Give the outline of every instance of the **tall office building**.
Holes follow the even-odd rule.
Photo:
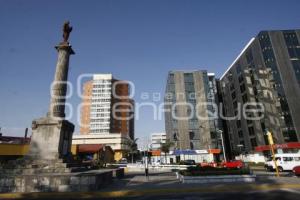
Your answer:
[[[221,85],[223,96],[225,114],[227,117],[238,116],[239,106],[248,103],[257,103],[257,105],[249,105],[248,108],[260,109],[264,107],[264,112],[247,112],[245,116],[241,115],[240,119],[235,119],[227,120],[228,135],[231,145],[232,150],[238,153],[247,152],[254,150],[256,146],[269,144],[264,132],[267,130],[271,131],[276,143],[299,141],[300,137],[300,71],[300,30],[284,30],[282,31],[261,31],[256,37],[251,39],[250,41],[234,61],[221,78]],[[255,120],[249,119],[257,117]]]
[[[188,149],[202,149],[219,148],[219,136],[216,130],[221,129],[218,118],[216,106],[211,105],[218,102],[217,93],[216,82],[214,74],[207,73],[207,71],[171,71],[168,75],[165,98],[165,126],[167,138],[175,143],[175,149],[179,149],[183,150]]]
[[[86,82],[83,87],[83,105],[81,111],[81,123],[80,134],[103,134],[118,133],[129,136],[132,140],[134,137],[134,101],[129,98],[130,90],[128,83],[116,80],[111,74],[93,74],[93,79]]]

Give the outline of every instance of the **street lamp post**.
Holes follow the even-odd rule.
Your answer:
[[[145,158],[144,162],[145,161],[144,165],[145,169],[145,174],[146,180],[149,180],[149,169],[148,165],[149,165],[148,161],[148,157],[149,145],[148,141],[146,139],[146,148],[144,143],[143,147],[144,146],[143,150],[144,148],[144,157],[145,155],[144,160]]]
[[[218,129],[217,128],[217,132],[219,132],[220,133],[222,146],[223,152],[224,161],[227,162],[225,149],[223,137],[223,131]]]

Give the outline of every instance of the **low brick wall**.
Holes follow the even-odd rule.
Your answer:
[[[256,180],[256,175],[227,175],[209,176],[186,176],[180,175],[177,171],[177,178],[183,183],[219,183],[238,182],[255,182]]]
[[[106,171],[78,173],[74,173],[52,174],[43,174],[23,175],[9,176],[5,177],[0,177],[0,192],[4,193],[5,192],[57,192],[78,191],[82,192],[87,191],[93,191],[98,190],[112,182],[113,174],[113,170]]]

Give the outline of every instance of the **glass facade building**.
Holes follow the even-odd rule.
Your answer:
[[[300,107],[299,103],[300,95],[300,87],[299,83],[300,71],[300,47],[299,43],[300,35],[300,30],[284,30],[280,31],[261,31],[256,37],[251,39],[247,45],[221,78],[222,91],[224,102],[225,112],[228,117],[238,115],[239,104],[244,105],[247,103],[256,103],[255,108],[261,107],[265,110],[261,113],[249,113],[245,116],[231,120],[227,120],[228,137],[231,144],[232,151],[237,153],[250,152],[254,150],[256,146],[269,144],[264,133],[268,130],[272,132],[276,143],[281,143],[299,141],[300,135]],[[247,116],[252,117],[257,119],[249,120]]]
[[[216,108],[217,104],[217,91],[216,82],[214,74],[208,73],[205,71],[171,71],[168,75],[165,98],[165,117],[166,133],[169,140],[173,141],[175,145],[175,149],[202,149],[217,148],[218,146],[217,129],[222,129],[219,126],[219,122]]]

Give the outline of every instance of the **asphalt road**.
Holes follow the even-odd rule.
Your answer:
[[[183,184],[178,181],[173,173],[154,173],[150,174],[150,178],[146,179],[143,173],[130,173],[123,179],[114,181],[113,184],[107,186],[107,187],[95,192],[87,192],[55,193],[39,193],[17,194],[12,193],[4,195],[0,194],[0,199],[67,199],[100,199],[115,200],[119,199],[146,200],[190,200],[205,200],[216,199],[233,200],[238,199],[242,200],[259,199],[267,200],[276,199],[283,200],[287,199],[294,200],[299,199],[300,193],[300,178],[294,177],[289,173],[283,173],[281,178],[276,178],[272,172],[257,171],[257,181],[254,183],[210,184]]]
[[[300,191],[299,189],[278,189],[274,190],[262,190],[250,191],[218,192],[208,192],[210,191],[202,192],[189,192],[177,193],[174,191],[169,193],[159,194],[154,194],[156,193],[135,196],[115,197],[106,197],[102,194],[97,192],[98,193],[86,193],[82,194],[76,193],[65,195],[67,194],[57,195],[40,196],[28,195],[30,196],[25,195],[22,199],[41,199],[45,200],[62,199],[74,200],[83,199],[90,199],[94,200],[98,199],[115,200],[212,200],[216,199],[225,200],[257,200],[261,199],[266,200],[295,200],[299,199]]]
[[[195,193],[173,194],[164,195],[144,196],[140,197],[122,198],[119,199],[125,199],[146,200],[160,199],[163,200],[215,200],[213,199],[222,200],[239,200],[237,199],[246,200],[256,200],[260,199],[267,200],[278,200],[276,199],[285,200],[294,200],[299,199],[299,195],[300,193],[299,191],[289,190],[277,190],[273,191],[261,191],[249,192],[219,193],[207,193],[203,194]]]

